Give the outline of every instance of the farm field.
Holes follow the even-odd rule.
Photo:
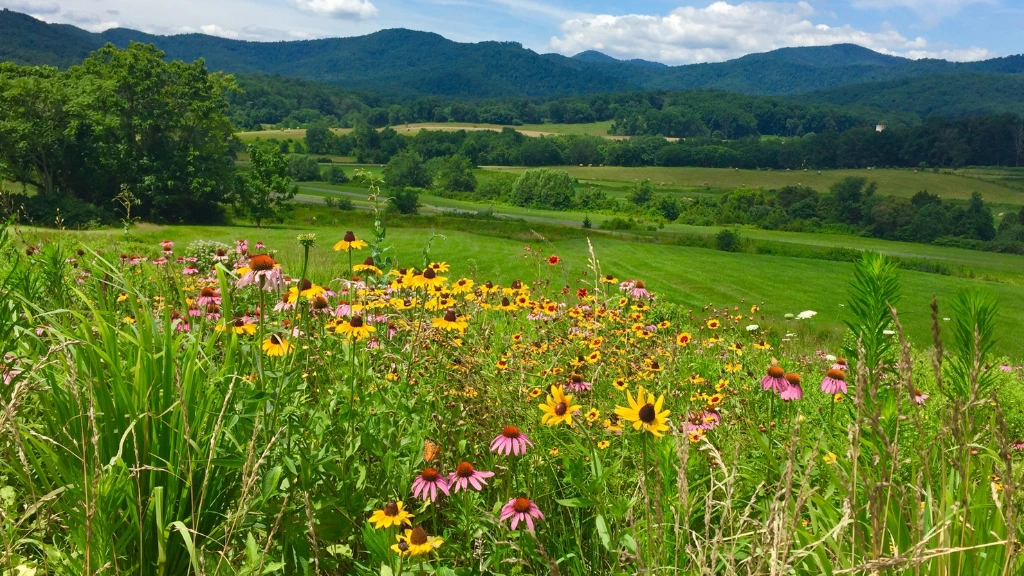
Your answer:
[[[390,126],[401,134],[414,135],[423,129],[447,131],[468,130],[485,130],[500,131],[507,127],[520,132],[527,136],[537,136],[561,134],[570,134],[600,136],[611,139],[623,139],[628,137],[608,135],[608,131],[612,124],[612,120],[580,124],[562,124],[550,123],[538,124],[506,125],[482,123],[462,123],[456,122],[434,123],[415,123]],[[305,138],[305,129],[272,129],[260,131],[244,131],[236,132],[236,136],[245,143],[261,138],[265,140],[272,138],[280,140],[301,140]],[[337,134],[344,134],[350,132],[350,128],[331,128]]]
[[[632,231],[628,234],[652,242],[670,242],[673,234],[712,236],[726,228],[738,229],[743,238],[755,241],[818,248],[842,248],[866,251],[874,251],[898,257],[922,259],[942,263],[971,272],[978,276],[1016,284],[1024,284],[1024,256],[894,241],[840,234],[809,233],[768,230],[751,227],[697,226],[675,223],[669,223],[657,231]],[[612,216],[573,211],[558,211],[446,198],[425,193],[419,196],[425,212],[442,213],[449,211],[471,212],[492,211],[495,215],[535,222],[576,227],[588,216],[596,227]],[[325,196],[342,195],[352,200],[357,207],[368,208],[365,191],[359,184],[333,185],[321,182],[300,184],[301,199],[314,202]],[[596,235],[615,235],[596,229],[589,232]],[[379,174],[380,168],[368,168],[371,174]]]
[[[935,173],[927,171],[917,172],[901,169],[841,170],[806,171],[747,170],[683,167],[619,167],[615,166],[593,167],[568,166],[558,167],[584,183],[604,184],[613,186],[649,178],[660,190],[669,191],[730,190],[743,187],[772,189],[790,185],[805,185],[823,191],[845,177],[854,176],[864,177],[878,183],[878,194],[909,197],[924,189],[945,199],[967,200],[975,190],[981,193],[986,202],[1003,205],[1024,205],[1024,191],[1007,187],[998,181],[964,177],[945,172]],[[501,167],[493,166],[486,169],[517,173],[525,171],[526,167]]]

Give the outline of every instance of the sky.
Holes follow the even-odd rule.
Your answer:
[[[185,0],[0,0],[0,6],[31,14],[45,21],[71,24],[93,31],[124,27],[159,34],[197,32],[243,40],[270,41],[362,35],[386,28],[405,28],[435,32],[458,42],[515,41],[540,53],[554,52],[570,56],[586,50],[597,50],[621,59],[641,58],[673,65],[722,61],[784,47],[854,43],[884,53],[913,58],[938,58],[967,61],[1024,53],[1024,0],[816,0],[771,2],[659,0],[597,1],[545,0]]]

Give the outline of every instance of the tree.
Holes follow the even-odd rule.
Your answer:
[[[305,136],[305,144],[310,153],[315,154],[329,154],[333,151],[334,136],[330,129],[323,125],[319,124],[307,128]]]
[[[638,206],[644,206],[651,202],[654,195],[652,182],[648,179],[644,179],[634,183],[626,198],[632,203]]]
[[[390,198],[391,204],[396,210],[402,214],[417,214],[420,207],[418,200],[419,196],[418,189],[413,187],[406,187],[394,189]]]
[[[323,170],[321,178],[332,184],[343,184],[349,182],[350,179],[343,169],[338,166],[329,166]]]
[[[250,157],[251,170],[239,178],[236,193],[235,203],[241,213],[255,221],[257,227],[261,227],[263,220],[279,218],[282,212],[288,208],[297,191],[296,187],[292,186],[289,176],[289,168],[284,156],[277,150],[264,151],[254,145],[248,145],[247,152]]]
[[[444,158],[437,158],[430,161],[432,175],[433,187],[438,189],[459,192],[472,192],[476,187],[476,178],[472,170],[473,166],[469,159],[459,154]]]
[[[394,188],[402,188],[406,187],[427,188],[431,183],[431,178],[420,155],[412,151],[404,151],[397,154],[390,159],[384,169],[383,176],[386,186]]]
[[[664,218],[670,222],[672,222],[678,219],[680,215],[680,205],[677,199],[667,195],[662,195],[657,202],[657,208],[659,212]]]
[[[519,206],[541,208],[557,210],[566,210],[572,206],[575,193],[575,185],[573,180],[567,172],[559,170],[538,169],[525,171],[515,182],[509,195],[512,203]]]
[[[319,165],[315,158],[307,155],[293,155],[288,157],[289,175],[292,180],[302,182],[316,181],[321,178],[321,174]]]

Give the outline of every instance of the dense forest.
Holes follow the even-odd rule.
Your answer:
[[[412,137],[402,136],[390,128],[377,130],[361,123],[349,134],[337,135],[323,125],[307,129],[305,146],[311,153],[356,156],[361,162],[384,163],[401,150],[410,149],[427,159],[459,154],[477,165],[555,166],[560,165],[678,166],[757,169],[811,169],[889,167],[913,168],[977,166],[1019,166],[1024,159],[1024,119],[1010,114],[953,120],[933,116],[919,126],[878,130],[872,126],[853,127],[841,133],[833,129],[791,138],[760,138],[755,134],[734,140],[700,137],[671,142],[660,136],[641,136],[623,140],[577,135],[527,137],[509,127],[501,131],[423,131]]]
[[[120,27],[95,34],[72,26],[47,24],[24,14],[0,9],[0,59],[22,64],[68,66],[109,42],[123,48],[133,41],[155,44],[171,58],[190,62],[203,57],[211,70],[240,74],[281,74],[405,98],[434,95],[471,100],[496,97],[550,98],[555,96],[645,90],[717,89],[748,94],[771,95],[796,94],[838,86],[945,74],[976,73],[991,76],[1024,73],[1024,55],[962,63],[931,59],[913,60],[880,54],[865,48],[848,44],[821,47],[787,48],[719,63],[667,66],[640,61],[622,61],[593,52],[570,57],[557,54],[539,54],[514,42],[458,43],[436,34],[403,29],[384,30],[358,37],[279,42],[249,42],[198,34],[159,36]]]
[[[546,99],[502,98],[463,100],[432,96],[409,99],[386,98],[366,91],[348,90],[324,84],[278,76],[240,75],[236,77],[239,90],[228,95],[232,122],[241,129],[259,129],[264,125],[293,128],[322,124],[335,127],[351,127],[364,122],[374,127],[425,122],[464,122],[512,125],[551,123],[575,124],[615,120],[611,134],[628,135],[655,134],[672,137],[710,136],[717,131],[722,139],[739,138],[758,134],[790,136],[831,130],[844,131],[857,126],[874,126],[879,122],[894,126],[908,126],[921,122],[917,115],[896,113],[884,114],[875,109],[793,102],[782,98],[750,96],[713,90],[623,92]]]

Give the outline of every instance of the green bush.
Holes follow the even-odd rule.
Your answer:
[[[316,159],[311,156],[305,155],[291,155],[288,160],[289,175],[293,181],[317,181],[321,179],[321,171]]]
[[[419,189],[412,187],[405,187],[399,189],[393,190],[392,195],[390,199],[392,207],[401,214],[417,214],[419,210],[420,206],[418,201],[419,197]]]
[[[735,231],[728,229],[724,229],[715,236],[715,245],[718,250],[729,252],[737,251],[740,243],[740,235]]]
[[[333,184],[343,184],[348,183],[350,179],[343,169],[337,166],[329,166],[322,169],[321,179]]]

